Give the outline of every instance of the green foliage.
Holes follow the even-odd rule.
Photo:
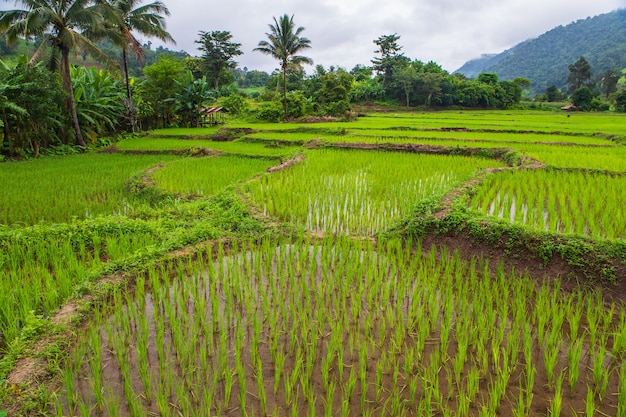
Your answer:
[[[228,70],[236,67],[236,63],[233,58],[244,53],[240,49],[241,44],[237,43],[231,41],[233,35],[228,31],[213,31],[209,32],[201,31],[199,32],[200,39],[194,42],[200,45],[198,49],[203,52],[201,64],[201,67],[208,80],[213,82],[215,90],[218,90],[220,85],[229,81],[232,77]]]
[[[270,77],[268,73],[264,71],[254,70],[247,70],[247,68],[241,69],[235,68],[230,71],[234,74],[235,81],[239,87],[244,89],[249,88],[253,88],[264,87],[267,83]]]
[[[495,85],[499,82],[498,75],[495,73],[481,73],[479,74],[478,75],[477,80],[482,83],[493,85]]]
[[[114,134],[118,128],[125,113],[125,108],[123,104],[124,94],[124,88],[120,81],[108,71],[84,67],[74,67],[71,72],[72,76],[73,88],[77,113],[85,136],[89,139],[89,143],[94,143],[98,137]]]
[[[21,56],[12,64],[0,63],[0,105],[2,112],[4,139],[0,148],[0,153],[9,156],[24,156],[29,155],[38,156],[40,147],[45,150],[49,147],[67,143],[69,138],[66,133],[68,119],[63,110],[63,101],[66,96],[62,88],[59,76],[47,70],[41,65],[29,65],[27,56]]]
[[[409,60],[409,59],[400,52],[402,48],[398,43],[400,36],[394,33],[390,35],[382,35],[373,41],[378,48],[375,52],[381,56],[372,59],[373,69],[381,79],[384,87],[389,88],[396,70],[405,66]]]
[[[415,204],[409,214],[397,227],[393,228],[382,236],[391,235],[401,229],[402,233],[412,239],[422,239],[429,233],[433,225],[433,219],[432,215],[440,209],[439,198],[426,198]]]
[[[551,102],[556,102],[561,101],[565,99],[565,95],[555,86],[551,86],[546,89],[546,101]]]
[[[256,118],[261,121],[270,122],[275,123],[281,120],[282,112],[281,108],[280,103],[272,102],[265,102],[260,105],[253,113]]]
[[[508,81],[501,81],[498,85],[502,88],[501,103],[502,101],[501,108],[508,108],[514,106],[520,102],[522,95],[522,89],[517,83]]]
[[[605,96],[608,99],[611,94],[617,91],[618,82],[621,77],[621,73],[614,68],[608,68],[604,74],[601,81],[602,89]]]
[[[324,110],[324,113],[335,116],[344,115],[350,108],[349,101],[352,85],[355,79],[344,70],[340,69],[327,72],[319,77],[321,86],[314,94],[314,98],[315,102],[321,105]]]
[[[337,101],[329,103],[323,106],[323,110],[324,114],[332,116],[341,117],[346,117],[351,109],[350,101],[346,100],[341,101]]]
[[[237,116],[241,115],[247,111],[249,107],[249,104],[246,98],[238,94],[232,94],[220,99],[220,104],[230,115]]]
[[[572,64],[568,65],[569,73],[567,80],[569,87],[570,91],[575,92],[579,89],[583,87],[588,85],[591,78],[591,69],[590,65],[582,55],[577,61]]]
[[[254,50],[270,56],[274,58],[280,62],[282,73],[283,95],[283,115],[286,122],[290,116],[287,95],[287,69],[301,66],[301,64],[312,64],[312,60],[306,56],[298,55],[301,51],[311,48],[310,41],[308,38],[299,36],[306,29],[303,27],[296,27],[293,18],[293,14],[290,18],[286,13],[278,19],[274,17],[274,24],[269,24],[270,32],[267,34],[268,40],[262,40]],[[294,117],[300,117],[295,115],[290,115]]]
[[[369,78],[361,80],[357,80],[354,84],[351,91],[351,100],[355,102],[360,103],[370,104],[372,100],[380,99],[384,93],[384,87],[380,82],[378,78]]]
[[[286,96],[286,106],[288,117],[297,118],[304,116],[307,112],[307,109],[309,102],[301,91],[289,91]]]
[[[181,116],[182,125],[189,127],[198,126],[206,103],[214,98],[214,92],[210,87],[205,77],[195,80],[191,71],[187,71],[184,78],[180,81],[176,80],[178,90],[173,97],[167,99],[167,101],[171,101],[175,103],[174,112]]]
[[[76,136],[76,144],[82,147],[86,146],[81,130],[80,123],[77,116],[71,79],[69,55],[80,51],[91,54],[103,63],[112,67],[116,66],[116,62],[102,52],[92,41],[93,37],[104,33],[108,24],[114,23],[120,20],[120,16],[113,13],[108,4],[100,2],[92,3],[79,0],[71,0],[62,4],[23,0],[16,3],[24,6],[25,10],[18,10],[0,11],[0,27],[10,45],[19,37],[40,36],[41,42],[31,60],[38,62],[44,59],[46,54],[52,49],[48,59],[48,66],[52,69],[59,70],[63,81],[62,85],[67,94],[66,109],[70,110],[73,128]]]
[[[623,23],[626,17],[626,10],[621,9],[608,13],[579,20],[564,26],[559,26],[535,38],[524,42],[500,54],[485,59],[470,68],[471,61],[457,71],[473,78],[480,72],[496,72],[501,79],[512,80],[517,77],[523,77],[532,81],[531,89],[533,94],[543,93],[550,85],[562,89],[567,88],[568,66],[584,55],[595,74],[603,74],[610,68],[626,68],[624,49],[626,42],[626,28]]]
[[[576,89],[572,95],[572,103],[576,106],[584,110],[591,110],[592,106],[593,94],[589,87],[584,86]]]
[[[615,107],[617,111],[622,112],[626,112],[626,90],[624,90],[618,94],[615,100]]]
[[[178,92],[179,84],[184,79],[185,73],[184,65],[181,61],[170,58],[160,57],[158,61],[151,65],[144,68],[145,82],[141,84],[140,93],[146,105],[152,110],[143,121],[145,128],[164,127],[168,127],[172,120],[172,116],[174,108],[174,103],[167,100],[173,97]]]

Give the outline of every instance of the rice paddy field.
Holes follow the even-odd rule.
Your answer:
[[[350,122],[259,124],[229,121],[227,127],[239,133],[226,141],[220,128],[162,130],[118,142],[109,152],[0,164],[0,180],[14,191],[0,195],[0,415],[115,416],[626,416],[626,295],[624,201],[626,115],[540,112],[457,112],[369,114]],[[503,259],[464,255],[446,240],[427,248],[422,237],[434,242],[450,228],[470,233],[479,222],[486,237],[494,235],[488,227],[542,239],[542,258],[525,258],[527,270],[514,269]],[[573,286],[571,276],[542,269],[548,247],[564,240],[589,248],[612,248],[601,255],[614,260],[608,271],[576,276],[582,286]],[[493,253],[497,244],[486,239],[475,242]],[[422,220],[422,234],[409,232],[416,219]]]

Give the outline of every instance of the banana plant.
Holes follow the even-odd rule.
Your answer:
[[[84,67],[74,67],[72,73],[74,99],[79,120],[83,129],[84,136],[93,142],[99,136],[116,132],[125,112],[125,108],[123,103],[124,93],[124,87],[121,82],[108,71]]]
[[[215,93],[210,87],[205,75],[199,79],[194,79],[193,75],[191,71],[187,71],[182,81],[176,82],[179,87],[179,91],[169,101],[175,102],[175,112],[180,115],[183,123],[188,126],[193,126],[197,127],[201,118],[201,113],[204,105],[215,97]]]

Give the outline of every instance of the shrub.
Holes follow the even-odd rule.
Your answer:
[[[572,95],[572,102],[575,106],[583,109],[584,110],[590,110],[592,105],[593,94],[590,88],[586,87],[582,87],[574,91]]]
[[[221,99],[220,102],[222,106],[228,113],[236,116],[241,114],[245,112],[248,108],[248,103],[245,98],[238,94],[232,94],[228,96]]]
[[[342,101],[334,102],[329,103],[324,106],[324,111],[326,115],[335,116],[344,116],[350,109],[350,105],[347,99]]]
[[[260,105],[258,109],[255,113],[255,117],[260,121],[273,122],[277,122],[281,120],[282,113],[282,109],[280,103],[272,102],[267,102]]]
[[[626,112],[626,90],[625,90],[620,93],[617,96],[615,100],[615,107],[616,111],[621,112]]]

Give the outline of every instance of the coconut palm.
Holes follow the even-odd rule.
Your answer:
[[[119,31],[111,39],[122,47],[122,58],[126,89],[128,111],[132,130],[134,130],[135,118],[129,79],[128,60],[128,51],[130,50],[138,60],[142,61],[144,57],[144,52],[141,44],[133,34],[133,31],[147,37],[151,37],[156,38],[165,42],[175,42],[171,35],[165,29],[166,27],[163,15],[167,16],[171,15],[168,9],[160,0],[141,6],[142,0],[111,0],[110,4],[120,18],[118,24],[113,27],[114,31]]]
[[[308,57],[297,55],[301,50],[311,48],[310,40],[304,37],[298,36],[304,31],[304,27],[298,27],[296,30],[293,20],[293,14],[290,18],[286,13],[278,20],[274,17],[274,24],[269,24],[270,32],[265,34],[270,41],[260,41],[258,45],[254,50],[272,56],[280,62],[283,79],[283,97],[284,121],[288,120],[286,93],[286,75],[287,69],[290,65],[313,64],[313,61]]]
[[[41,36],[43,41],[31,58],[31,62],[37,62],[43,58],[49,47],[53,48],[49,64],[53,68],[59,67],[61,75],[63,87],[67,94],[66,106],[71,113],[77,144],[81,146],[86,146],[80,127],[76,110],[71,79],[69,58],[70,52],[84,51],[96,59],[114,66],[116,64],[97,47],[90,38],[90,34],[97,33],[102,25],[103,20],[115,21],[116,17],[110,13],[110,8],[103,4],[97,4],[90,0],[17,0],[15,4],[20,4],[25,8],[5,11],[0,11],[0,29],[4,34],[9,45],[21,37]]]

